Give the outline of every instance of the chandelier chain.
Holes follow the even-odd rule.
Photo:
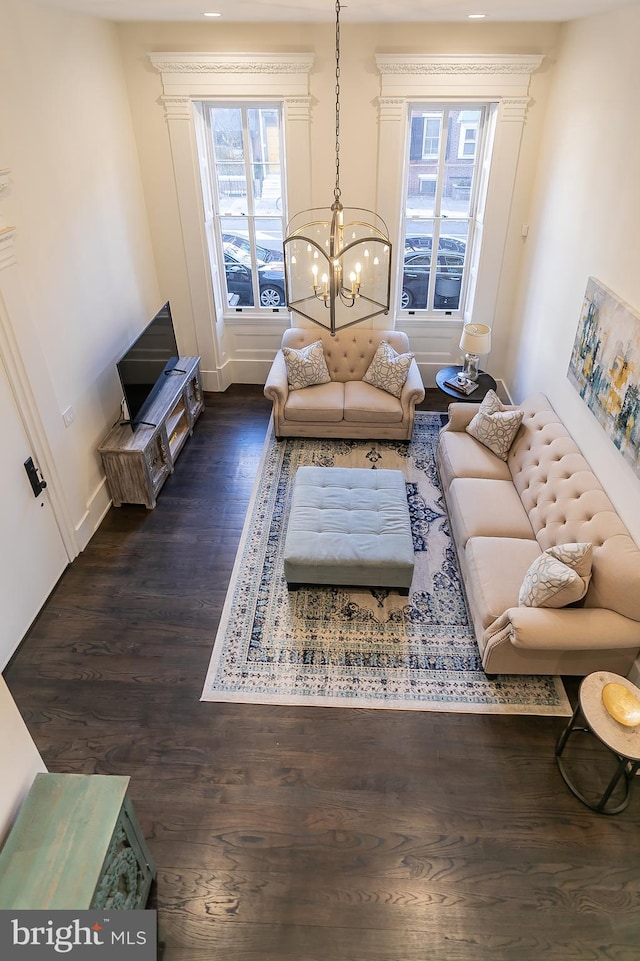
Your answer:
[[[302,213],[312,215],[312,220],[299,227],[297,218],[289,224],[289,233],[283,244],[285,252],[284,263],[287,306],[313,323],[325,328],[334,335],[339,328],[358,324],[380,314],[389,312],[391,275],[391,244],[386,226],[378,215],[361,208],[346,211],[341,202],[340,175],[340,105],[341,83],[340,57],[341,53],[340,12],[345,3],[335,0],[335,175],[334,198],[327,221],[318,220],[317,208]],[[345,225],[345,218],[354,214],[356,218]],[[352,312],[352,319],[347,321],[347,308]]]
[[[334,194],[335,203],[339,203],[341,194],[340,185],[340,145],[339,141],[340,127],[340,1],[336,0],[335,11],[336,9],[336,32],[335,55],[336,62],[335,77],[335,92],[336,96],[335,119],[335,158],[336,176]]]

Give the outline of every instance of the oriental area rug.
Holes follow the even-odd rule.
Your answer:
[[[469,616],[436,467],[435,452],[442,415],[418,411],[412,441],[327,440],[299,438],[276,441],[270,424],[257,479],[247,515],[201,699],[205,701],[426,711],[570,716],[572,710],[559,677],[501,676],[491,681],[484,673]],[[409,598],[393,590],[310,586],[289,593],[284,575],[283,552],[293,482],[297,468],[304,465],[398,469],[404,472],[414,541],[415,571]]]

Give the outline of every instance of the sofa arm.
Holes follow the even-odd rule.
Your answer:
[[[288,385],[288,378],[285,360],[281,348],[276,355],[264,386],[264,395],[271,400],[276,407],[283,409],[288,397],[289,390]]]
[[[448,405],[448,414],[449,420],[442,429],[451,431],[464,432],[467,426],[468,426],[480,407],[480,403],[460,402],[454,402]]]
[[[640,648],[640,623],[608,609],[594,608],[536,608],[523,606],[511,608],[498,618],[487,632],[488,637],[486,647],[490,648],[497,639],[503,640],[507,634],[511,642],[517,648],[532,650],[564,650],[568,651]]]
[[[403,387],[400,399],[403,409],[414,406],[425,398],[425,391],[421,375],[415,359],[413,359],[410,365],[405,383]]]

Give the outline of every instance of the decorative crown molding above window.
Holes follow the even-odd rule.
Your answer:
[[[381,79],[381,97],[391,97],[401,95],[408,97],[431,96],[447,96],[484,98],[491,92],[492,98],[527,96],[530,77],[540,66],[544,59],[544,55],[405,55],[377,54],[375,60]]]
[[[148,54],[150,62],[161,75],[165,95],[181,97],[228,96],[244,97],[251,96],[303,96],[308,94],[308,79],[314,60],[313,54],[205,53],[152,53]],[[269,84],[265,91],[264,80],[268,76]]]
[[[521,57],[517,55],[488,56],[458,56],[452,55],[432,56],[410,55],[381,55],[375,56],[380,74],[432,74],[436,73],[507,74],[531,73],[538,68],[544,57],[540,55]]]
[[[258,73],[262,74],[283,73],[300,73],[301,65],[305,64],[308,72],[313,63],[313,56],[309,55],[233,54],[156,54],[150,53],[149,58],[156,69],[161,72],[198,73]]]

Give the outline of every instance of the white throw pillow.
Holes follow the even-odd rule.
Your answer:
[[[407,378],[409,370],[414,354],[410,352],[398,354],[387,341],[381,340],[369,367],[363,377],[363,381],[387,392],[399,398]]]
[[[519,606],[559,608],[581,600],[587,592],[591,578],[592,548],[591,543],[577,543],[556,546],[545,550],[531,565],[525,576],[519,595]]]
[[[295,390],[321,384],[325,384],[331,381],[324,354],[322,341],[319,340],[303,348],[299,349],[287,347],[282,348],[287,370],[289,390]]]
[[[524,413],[521,409],[507,409],[501,402],[494,390],[489,390],[481,403],[479,410],[466,428],[467,432],[503,460],[507,460],[508,454],[523,419]]]

